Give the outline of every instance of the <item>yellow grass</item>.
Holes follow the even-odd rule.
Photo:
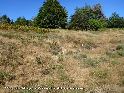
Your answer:
[[[34,32],[9,31],[0,30],[0,93],[124,93],[124,50],[116,50],[116,47],[121,44],[122,46],[124,43],[124,30],[111,30],[109,29],[105,31],[97,32],[77,31],[58,29],[56,29],[52,32],[42,34]],[[20,89],[16,90],[9,89],[5,89],[5,87],[12,87],[10,88],[19,87],[28,87],[37,88],[38,86],[45,87],[63,87],[67,88],[72,87],[81,87],[86,89],[82,90],[74,90],[70,89],[70,90],[59,89],[39,90],[35,89],[30,91],[25,89],[25,90]],[[4,75],[3,73],[4,70]]]

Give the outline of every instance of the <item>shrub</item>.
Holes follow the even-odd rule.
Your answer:
[[[124,50],[120,51],[117,51],[117,54],[120,56],[124,57]]]
[[[0,27],[0,29],[5,30],[12,30],[23,31],[27,31],[25,32],[30,31],[34,31],[39,33],[43,33],[50,32],[50,30],[49,29],[45,29],[37,27],[29,26],[22,26],[18,25],[6,24],[1,24]],[[52,30],[51,29],[51,31],[52,31]]]
[[[91,73],[92,75],[101,79],[103,79],[107,78],[108,74],[108,71],[107,70],[103,70],[99,69],[97,70],[96,70]]]
[[[97,48],[98,46],[93,42],[88,40],[88,41],[85,42],[83,47],[86,49],[90,49],[89,50],[93,48]]]
[[[97,31],[98,29],[106,27],[106,22],[103,20],[91,19],[89,21],[88,19],[90,29]]]
[[[116,48],[116,50],[124,50],[124,44],[120,45],[119,44]]]
[[[50,53],[51,51],[53,55],[58,55],[62,50],[60,45],[56,42],[52,42],[51,44],[50,42]]]
[[[44,75],[48,75],[50,73],[50,69],[45,69],[40,72]]]
[[[96,60],[91,58],[86,58],[88,59],[84,59],[84,63],[86,67],[97,67],[100,62],[97,58]]]
[[[12,80],[15,79],[15,75],[13,75],[9,73],[2,71],[0,71],[0,84],[4,85],[6,81]]]
[[[114,57],[118,58],[116,57],[124,57],[124,45],[122,44],[123,45],[119,45],[117,46],[115,51],[107,51],[106,54],[110,57],[114,58]]]

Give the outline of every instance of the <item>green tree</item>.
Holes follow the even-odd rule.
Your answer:
[[[92,10],[90,6],[86,6],[82,8],[77,8],[74,14],[74,15],[71,16],[70,27],[71,28],[79,30],[79,29],[84,30],[88,30],[89,26],[88,21],[91,17],[94,17],[90,15],[92,15],[92,11],[91,13]]]
[[[16,25],[20,25],[23,26],[28,25],[28,21],[23,17],[21,17],[17,18],[17,20],[15,22]]]
[[[27,25],[29,26],[33,26],[33,21],[31,20],[27,20]]]
[[[0,17],[0,23],[4,23],[3,24],[7,23],[11,23],[11,22],[10,18],[6,15],[4,15]]]
[[[94,5],[92,9],[94,16],[93,20],[94,19],[105,19],[105,18],[104,14],[102,10],[102,6],[99,4],[95,4],[97,5]]]
[[[123,28],[124,26],[124,18],[119,16],[119,13],[118,15],[115,11],[113,14],[112,12],[112,16],[108,19],[108,27],[111,28]]]
[[[44,28],[57,28],[62,27],[60,28],[65,28],[65,27],[67,23],[67,10],[66,12],[65,8],[62,7],[58,1],[59,0],[46,0],[46,3],[45,1],[42,7],[41,7],[38,14],[34,20],[35,26],[38,26]]]
[[[98,30],[98,28],[99,28],[103,27],[99,25],[100,22],[100,25],[103,21],[104,19],[105,21],[105,17],[102,11],[101,5],[100,4],[96,4],[94,7],[88,6],[86,5],[85,7],[81,8],[77,8],[74,14],[74,15],[71,16],[71,20],[69,26],[69,28],[81,30],[95,30],[93,29]],[[92,27],[96,27],[93,25],[98,25],[97,28],[97,29]]]

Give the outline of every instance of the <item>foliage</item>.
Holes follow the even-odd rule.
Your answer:
[[[40,33],[46,33],[51,31],[53,31],[49,29],[45,29],[31,26],[23,26],[10,24],[1,24],[0,27],[0,29],[5,30],[12,30],[23,31],[27,31],[25,32],[30,31],[34,31]]]
[[[122,45],[117,45],[116,50],[114,51],[107,51],[106,54],[110,57],[115,58],[120,57],[124,57],[124,44],[120,44]]]
[[[122,45],[118,45],[116,48],[116,50],[124,50],[124,44],[120,44]]]
[[[93,19],[89,19],[88,24],[89,22],[89,27],[93,30],[97,31],[98,29],[106,27],[107,24],[105,20],[101,20]]]
[[[23,26],[28,25],[28,21],[23,17],[21,17],[17,18],[17,20],[15,22],[16,25],[20,25]]]
[[[87,30],[87,29],[89,26],[87,21],[89,18],[90,13],[91,11],[91,7],[87,6],[83,7],[85,8],[77,8],[74,14],[74,15],[71,16],[71,19],[69,28],[73,28],[79,30],[79,29],[83,30]],[[80,19],[80,20],[79,21],[79,19]]]
[[[35,18],[30,20],[28,20],[24,17],[18,17],[14,23],[7,15],[4,15],[0,16],[0,22],[1,28],[9,29],[14,28],[18,28],[20,30],[32,30],[32,28],[38,29],[43,28],[65,28],[79,30],[94,30],[96,31],[100,29],[105,27],[112,28],[124,28],[124,17],[120,17],[116,12],[112,13],[111,17],[108,18],[108,19],[105,17],[100,4],[97,4],[93,6],[89,6],[87,5],[81,8],[76,8],[75,13],[71,16],[70,21],[67,22],[67,12],[63,6],[61,6],[58,0],[45,0],[45,1],[39,10],[39,12]],[[7,24],[13,24],[18,26],[4,26]],[[19,25],[22,26],[26,26],[24,27],[19,27]],[[30,27],[27,27],[28,26]],[[38,28],[35,28],[36,27]],[[23,28],[25,29],[22,29]]]
[[[113,14],[112,12],[112,16],[108,19],[108,27],[111,28],[123,28],[124,26],[124,18],[119,16],[119,13],[118,15],[115,11]]]
[[[94,7],[88,6],[86,6],[82,8],[77,8],[74,14],[74,15],[71,16],[71,19],[69,28],[77,29],[80,30],[78,29],[83,30],[95,30],[93,29],[97,30],[99,30],[97,29],[105,26],[101,24],[104,22],[100,20],[105,20],[105,17],[102,11],[101,6],[100,4],[96,4]]]
[[[84,63],[86,67],[97,67],[99,65],[100,61],[101,60],[96,59],[88,58],[86,59],[84,59]]]
[[[98,78],[103,79],[107,78],[108,76],[108,71],[106,70],[100,69],[96,69],[98,70],[93,70],[95,71],[91,72],[92,75]]]
[[[11,23],[11,22],[10,18],[6,15],[2,15],[4,16],[0,16],[0,23],[4,23],[2,24],[7,23]]]
[[[15,79],[15,75],[8,73],[4,71],[1,71],[0,69],[0,85],[5,85],[6,80],[7,81],[10,81],[14,79]]]
[[[46,3],[45,1],[42,7],[41,7],[37,16],[35,19],[34,24],[35,22],[35,26],[38,26],[44,28],[57,28],[62,27],[60,28],[65,28],[67,20],[67,14],[66,10],[62,7],[58,1],[59,0],[46,0]]]

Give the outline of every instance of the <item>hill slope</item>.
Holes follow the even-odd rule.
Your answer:
[[[88,32],[60,30],[59,29],[54,32],[46,33],[44,34],[32,32],[6,31],[0,30],[0,89],[1,93],[123,93],[124,91],[124,31],[119,30],[117,31],[112,31],[110,30],[102,32]],[[39,90],[34,88],[38,88],[38,84],[41,87],[63,87],[68,88],[72,87],[79,88],[84,88],[83,90],[79,89],[58,89],[60,90],[54,89],[48,89],[50,90],[43,89]],[[24,87],[28,88],[29,86],[32,90],[12,89],[8,89],[15,87]],[[8,88],[4,89],[5,85]]]

